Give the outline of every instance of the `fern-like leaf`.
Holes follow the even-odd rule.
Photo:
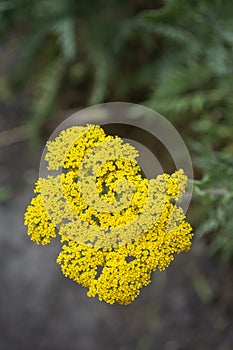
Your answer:
[[[67,61],[73,61],[76,55],[77,40],[76,35],[75,23],[74,19],[70,17],[71,18],[66,18],[62,19],[55,24],[54,27],[54,31],[57,35],[59,44],[60,44],[62,54]]]
[[[59,91],[66,67],[66,63],[63,58],[60,57],[55,60],[41,73],[41,77],[37,84],[36,89],[35,99],[32,106],[32,115],[28,123],[29,137],[31,141],[36,142],[39,140],[40,132],[41,128],[45,122],[55,103],[57,95]]]

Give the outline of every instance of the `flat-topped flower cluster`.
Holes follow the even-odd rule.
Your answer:
[[[87,125],[86,127],[75,126],[61,132],[55,140],[47,143],[47,152],[45,158],[48,163],[47,170],[58,171],[58,175],[49,175],[45,178],[39,178],[36,184],[35,191],[37,195],[30,203],[25,214],[25,223],[28,227],[28,234],[32,240],[38,244],[48,244],[59,233],[63,247],[57,259],[65,276],[88,288],[88,297],[98,295],[99,299],[111,303],[129,304],[138,296],[142,287],[148,285],[151,280],[151,273],[157,269],[165,270],[174,258],[174,254],[189,250],[191,245],[192,229],[189,223],[185,221],[183,210],[174,203],[184,194],[187,178],[182,169],[175,172],[171,175],[163,174],[152,180],[144,178],[136,160],[139,152],[131,145],[124,142],[120,137],[107,135],[99,125]]]

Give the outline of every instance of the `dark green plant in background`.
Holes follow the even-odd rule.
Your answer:
[[[9,33],[17,33],[18,59],[14,71],[5,77],[13,92],[22,89],[30,90],[30,108],[28,122],[29,138],[37,139],[49,116],[54,115],[56,109],[76,108],[107,101],[126,101],[142,103],[153,108],[171,120],[189,142],[196,173],[194,204],[197,232],[201,236],[209,234],[211,251],[216,252],[220,251],[224,260],[231,260],[233,256],[233,200],[233,99],[233,1],[203,0],[192,1],[182,0],[150,1],[95,0],[91,2],[72,0],[5,0],[0,2],[0,29],[3,45],[7,45]],[[7,91],[1,77],[0,82],[0,91]]]
[[[195,194],[202,206],[201,211],[204,215],[203,224],[197,224],[197,233],[202,236],[210,232],[215,233],[211,242],[211,252],[221,251],[223,259],[230,260],[233,256],[233,219],[232,215],[233,205],[233,106],[232,98],[233,88],[233,22],[232,18],[233,10],[233,4],[230,0],[223,3],[219,1],[168,1],[166,6],[159,10],[145,11],[141,14],[144,20],[142,25],[164,37],[162,52],[157,65],[157,74],[155,79],[154,90],[147,103],[168,117],[178,125],[184,126],[190,140],[190,146],[194,154],[193,159],[196,170],[200,171],[202,179],[195,182]]]
[[[130,69],[138,71],[138,67],[147,62],[147,54],[154,51],[152,38],[146,38],[137,24],[135,15],[138,11],[133,1],[120,1],[114,0],[106,1],[96,0],[90,3],[82,1],[70,0],[45,0],[39,1],[15,0],[3,2],[1,14],[3,36],[7,29],[16,30],[20,28],[19,38],[20,42],[19,62],[11,77],[14,88],[21,88],[29,83],[32,88],[32,96],[31,113],[29,124],[31,138],[35,139],[41,127],[56,105],[65,90],[67,91],[66,96],[75,91],[75,101],[69,101],[68,105],[72,107],[94,104],[109,99],[121,99],[130,98],[130,91],[133,85],[137,85],[132,80],[135,75]]]

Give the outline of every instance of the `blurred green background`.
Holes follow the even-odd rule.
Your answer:
[[[1,314],[0,349],[29,349],[32,345],[37,349],[79,349],[83,350],[114,349],[163,349],[167,350],[190,349],[232,349],[233,305],[232,289],[233,285],[232,261],[233,257],[233,68],[233,2],[229,0],[163,0],[94,0],[89,2],[73,0],[0,0],[0,181],[1,239],[7,248],[0,261],[7,266],[10,260],[22,257],[21,244],[15,233],[6,237],[7,226],[10,232],[17,231],[18,223],[29,255],[29,264],[40,263],[41,248],[34,247],[31,254],[22,221],[23,213],[32,193],[27,188],[32,187],[38,171],[40,153],[46,140],[55,127],[74,111],[97,103],[113,101],[124,101],[142,104],[153,108],[172,122],[184,139],[191,153],[195,174],[193,202],[187,214],[195,233],[193,248],[187,257],[181,256],[165,277],[158,274],[154,288],[149,286],[144,298],[125,311],[121,308],[111,308],[111,317],[107,307],[103,306],[107,316],[103,316],[102,305],[96,301],[82,300],[89,311],[83,308],[82,315],[86,320],[92,318],[92,307],[97,321],[91,327],[83,328],[84,339],[92,339],[81,344],[75,330],[74,319],[61,310],[60,316],[73,331],[63,334],[64,342],[56,340],[56,332],[50,324],[56,323],[53,309],[41,301],[44,313],[39,322],[35,316],[33,302],[27,311],[19,309],[20,300],[14,295],[17,318],[13,318],[13,310],[0,309]],[[6,266],[1,275],[1,288],[14,289],[16,270],[10,271]],[[77,293],[77,287],[63,279],[56,269],[60,289],[68,288],[65,293]],[[26,285],[31,283],[32,295],[37,289],[32,273],[29,283],[25,272],[19,290],[22,296]],[[14,323],[28,316],[33,318],[33,331],[26,326],[28,333]],[[174,291],[175,295],[170,308],[166,306]],[[109,322],[117,325],[114,331],[106,326]],[[37,257],[36,263],[31,261],[33,252]],[[40,342],[44,332],[48,341]],[[181,310],[187,306],[187,315]],[[47,317],[50,329],[45,327]],[[41,289],[47,294],[48,286]],[[28,262],[21,260],[21,267]],[[58,302],[64,302],[62,294]],[[135,327],[126,322],[136,323]],[[49,273],[44,266],[44,274]],[[133,322],[132,317],[140,320]],[[185,319],[179,324],[178,319]]]

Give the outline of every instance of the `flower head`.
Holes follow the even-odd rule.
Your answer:
[[[190,250],[192,231],[190,224],[185,221],[185,216],[181,208],[174,204],[184,193],[187,178],[182,169],[171,175],[163,174],[154,179],[148,180],[142,176],[142,172],[136,161],[139,152],[131,145],[122,141],[121,137],[106,135],[101,127],[96,125],[88,125],[84,127],[73,127],[65,130],[53,141],[47,143],[48,151],[45,158],[48,163],[48,170],[59,171],[56,176],[50,175],[37,181],[35,191],[38,195],[31,202],[25,214],[25,223],[28,227],[28,233],[32,240],[39,244],[48,244],[58,231],[64,244],[57,260],[65,276],[69,277],[75,281],[88,288],[88,296],[98,295],[99,299],[111,303],[129,304],[138,296],[142,287],[150,283],[151,273],[157,269],[164,270],[174,258],[174,254]]]

